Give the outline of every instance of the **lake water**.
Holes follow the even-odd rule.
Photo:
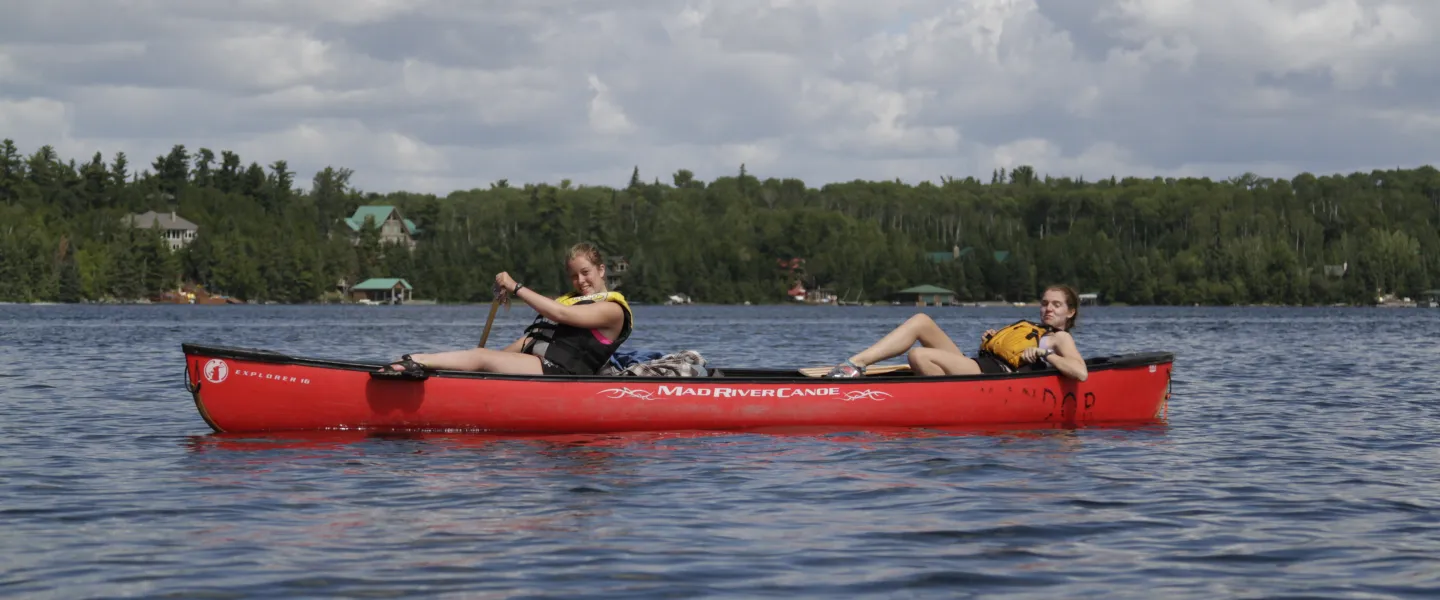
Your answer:
[[[1085,308],[1077,338],[1086,356],[1164,349],[1177,355],[1168,423],[1139,428],[953,433],[898,431],[781,435],[674,432],[579,436],[401,435],[216,435],[203,423],[182,383],[184,341],[264,348],[300,355],[379,361],[407,352],[475,346],[489,306],[341,307],[301,306],[7,306],[0,315],[0,596],[35,598],[140,597],[479,597],[483,598],[860,597],[1433,597],[1440,589],[1440,310],[1312,308]],[[901,322],[914,307],[640,307],[631,348],[699,350],[715,366],[801,367],[834,364]],[[968,350],[983,330],[1037,314],[1032,308],[925,308]],[[511,342],[534,313],[521,306],[499,314],[488,347]]]

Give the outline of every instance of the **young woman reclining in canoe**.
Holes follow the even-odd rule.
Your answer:
[[[907,357],[912,370],[919,375],[959,375],[1037,370],[1051,366],[1072,379],[1083,381],[1088,377],[1088,370],[1069,330],[1074,327],[1078,315],[1076,291],[1069,286],[1055,285],[1046,289],[1041,301],[1041,323],[1039,327],[1027,321],[1018,322],[1001,330],[987,330],[982,339],[982,349],[976,358],[967,357],[927,314],[916,314],[873,345],[833,368],[826,377],[855,377],[864,375],[866,366],[910,351]],[[922,347],[910,349],[918,341]]]
[[[598,249],[586,242],[572,246],[567,255],[566,270],[575,291],[553,300],[517,282],[506,271],[495,275],[496,286],[535,309],[538,315],[520,338],[501,350],[478,348],[431,354],[408,354],[375,374],[379,376],[421,379],[428,370],[456,370],[522,374],[595,374],[632,333],[633,319],[632,311],[621,293],[607,291],[604,261]]]

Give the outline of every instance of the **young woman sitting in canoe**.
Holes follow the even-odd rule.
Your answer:
[[[1046,288],[1041,301],[1041,324],[1037,326],[1027,321],[1021,321],[1001,330],[989,330],[983,335],[980,353],[974,358],[966,356],[927,314],[916,314],[873,345],[833,368],[826,377],[856,377],[864,375],[866,366],[908,352],[908,361],[913,371],[920,375],[959,375],[1037,370],[1052,367],[1069,377],[1082,382],[1088,377],[1088,370],[1071,334],[1078,315],[1078,298],[1074,289],[1063,284]],[[918,341],[922,347],[910,349]]]
[[[374,374],[383,377],[422,379],[432,370],[455,370],[523,374],[595,374],[632,333],[633,314],[622,293],[607,291],[604,261],[597,248],[587,243],[579,243],[569,249],[565,266],[574,291],[553,300],[517,282],[506,271],[496,274],[496,287],[534,308],[539,315],[520,338],[501,350],[478,348],[431,354],[408,354]]]

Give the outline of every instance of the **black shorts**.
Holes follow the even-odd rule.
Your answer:
[[[548,375],[574,375],[575,373],[540,356],[540,360],[542,365],[542,373]]]
[[[987,353],[982,353],[973,359],[978,365],[982,374],[1001,374],[1015,372],[1023,372],[1044,370],[1050,368],[1050,365],[1042,360],[1034,363],[1024,364],[1017,368],[1013,368],[1007,363]]]
[[[974,359],[979,367],[982,374],[1001,374],[1015,371],[1008,364],[1001,361],[993,356],[986,354],[981,354]]]

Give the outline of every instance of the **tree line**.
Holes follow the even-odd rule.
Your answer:
[[[1246,174],[1222,181],[1205,178],[1077,178],[1041,176],[1030,166],[992,172],[989,179],[943,177],[940,183],[860,180],[812,187],[795,178],[758,178],[745,170],[707,182],[684,170],[647,180],[636,166],[625,186],[574,185],[569,181],[513,185],[506,180],[446,195],[362,192],[351,185],[352,170],[326,166],[301,190],[285,160],[247,164],[234,152],[177,146],[138,170],[123,152],[77,163],[46,145],[26,156],[8,139],[0,143],[0,301],[123,301],[150,297],[188,282],[247,301],[306,302],[337,300],[337,283],[400,276],[416,287],[416,297],[448,302],[489,301],[494,273],[505,269],[535,289],[557,294],[566,290],[562,253],[574,241],[589,240],[628,264],[620,290],[638,302],[656,302],[679,292],[705,303],[790,303],[785,293],[796,281],[855,300],[886,301],[897,290],[925,283],[956,290],[959,300],[1031,301],[1050,282],[1064,282],[1099,295],[1103,304],[1369,304],[1380,294],[1415,296],[1440,284],[1440,172],[1431,167],[1275,179]],[[421,230],[413,251],[382,243],[373,223],[355,234],[344,221],[359,205],[394,205]],[[158,232],[130,227],[123,217],[150,210],[176,213],[200,226],[196,240],[173,253]]]

